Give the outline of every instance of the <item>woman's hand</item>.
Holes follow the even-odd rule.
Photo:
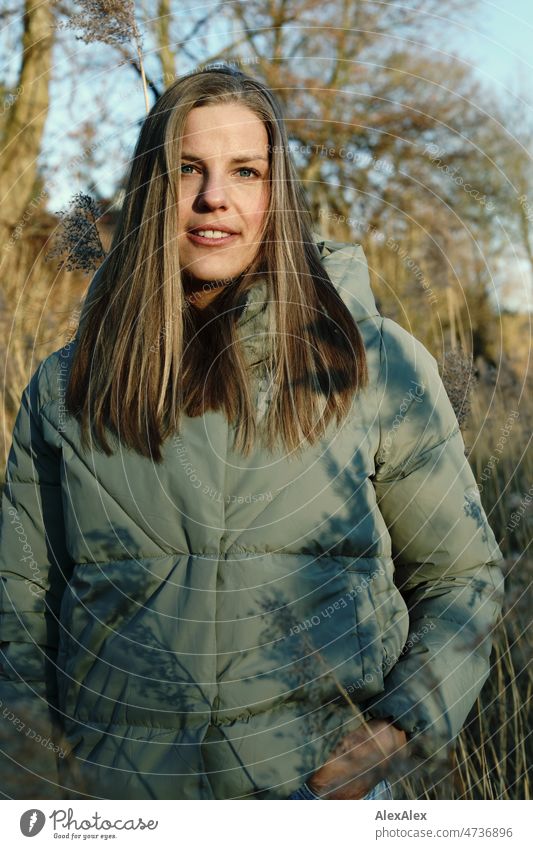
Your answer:
[[[385,720],[373,719],[365,723],[342,739],[327,762],[308,779],[307,784],[313,792],[325,799],[361,799],[383,776],[390,761],[406,744],[406,733]],[[376,778],[376,769],[381,773]]]

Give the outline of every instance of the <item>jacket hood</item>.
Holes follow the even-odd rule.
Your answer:
[[[339,242],[322,238],[318,233],[312,233],[321,255],[323,265],[342,298],[350,310],[354,319],[358,321],[380,315],[371,287],[367,261],[361,243]]]

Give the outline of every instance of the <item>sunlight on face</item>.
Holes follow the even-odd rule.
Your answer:
[[[226,104],[212,104],[191,109],[185,124],[180,172],[180,201],[178,211],[178,246],[181,268],[199,283],[238,276],[254,258],[260,246],[258,241],[270,198],[268,148],[268,136],[265,124],[247,107],[236,103]],[[221,236],[219,229],[229,231]]]

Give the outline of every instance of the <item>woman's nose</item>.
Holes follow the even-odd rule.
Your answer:
[[[200,193],[202,201],[208,206],[213,207],[226,206],[228,202],[228,195],[227,176],[223,174],[218,175],[213,173],[206,176]]]

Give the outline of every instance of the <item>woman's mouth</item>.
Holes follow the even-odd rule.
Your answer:
[[[237,238],[239,234],[237,233],[230,233],[212,228],[199,228],[194,231],[188,231],[187,236],[193,243],[208,246],[218,246],[227,244]]]

